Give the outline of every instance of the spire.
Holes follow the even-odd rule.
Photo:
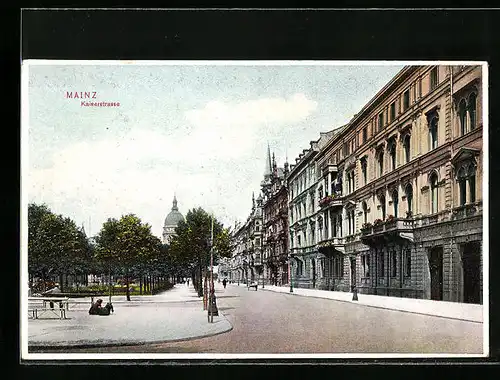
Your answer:
[[[172,211],[178,211],[177,202],[177,200],[175,194],[174,195],[173,202]]]
[[[267,156],[266,163],[266,167],[265,171],[264,176],[270,176],[272,172],[272,167],[271,156],[269,144],[268,142]]]
[[[255,207],[255,199],[254,192],[252,192],[252,209],[256,208]]]

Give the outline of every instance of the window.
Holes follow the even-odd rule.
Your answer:
[[[362,140],[364,144],[367,140],[367,127],[364,127],[362,133]]]
[[[409,90],[408,90],[404,92],[403,97],[403,111],[405,111],[409,108],[410,104],[410,94]]]
[[[404,265],[404,276],[406,277],[410,277],[411,275],[411,251],[410,249],[406,249],[404,253],[405,260]]]
[[[468,100],[469,121],[470,130],[473,130],[476,126],[476,99],[477,97],[475,93],[471,93]]]
[[[411,217],[413,212],[412,210],[413,196],[413,192],[411,184],[408,184],[406,187],[406,191],[407,209],[407,218]]]
[[[431,119],[431,120],[429,128],[431,149],[433,149],[437,148],[438,144],[438,119],[439,118],[435,117]]]
[[[392,277],[396,277],[397,275],[397,253],[396,251],[392,251],[391,255],[392,257],[392,263],[391,267],[392,273],[391,272]]]
[[[385,196],[383,195],[381,195],[379,201],[380,201],[381,215],[381,219],[384,220],[385,220],[386,216],[386,205]]]
[[[458,111],[458,112],[460,127],[461,134],[463,135],[467,133],[467,128],[466,109],[466,103],[464,99],[462,99],[459,104]]]
[[[256,238],[256,245],[259,246],[260,246],[261,240],[260,242],[260,238]]]
[[[466,196],[467,189],[466,186],[466,172],[464,167],[461,167],[458,173],[459,194],[459,201],[461,206],[465,205],[467,201]]]
[[[384,153],[382,152],[380,152],[378,158],[378,162],[379,176],[382,176],[383,174],[383,165]]]
[[[370,255],[366,255],[366,270],[365,275],[366,277],[370,277]]]
[[[367,206],[366,202],[363,202],[362,205],[363,217],[363,221],[366,225],[367,221]]]
[[[389,149],[389,151],[391,158],[391,169],[394,170],[396,169],[396,147],[395,143],[392,143]]]
[[[368,181],[367,180],[367,163],[366,159],[363,159],[361,162],[361,167],[364,184],[366,185]]]
[[[392,193],[393,209],[393,214],[396,219],[398,216],[398,193],[396,190]]]
[[[475,173],[471,175],[470,175],[468,180],[469,182],[469,194],[470,202],[473,203],[476,201],[476,178]]]
[[[411,138],[409,134],[407,134],[404,139],[404,143],[405,159],[405,163],[407,163],[410,161],[411,157],[410,149],[411,143]]]
[[[430,86],[431,90],[432,90],[437,87],[438,83],[438,69],[439,68],[435,67],[430,71]]]
[[[385,269],[384,262],[385,256],[384,252],[380,252],[379,255],[379,276],[382,277],[384,276]]]
[[[383,112],[379,114],[378,119],[378,125],[379,131],[382,130],[384,123],[384,116]]]
[[[299,235],[297,235],[297,239],[298,247],[301,247],[302,246],[301,241],[301,236]]]
[[[396,105],[394,101],[390,106],[390,116],[391,122],[395,120],[396,116]]]
[[[433,214],[438,212],[438,180],[436,172],[432,173],[430,179],[431,199],[431,213]]]

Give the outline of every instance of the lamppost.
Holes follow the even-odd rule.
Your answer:
[[[213,216],[212,214],[211,226],[211,230],[210,251],[210,282],[209,301],[208,314],[210,323],[213,323],[213,315],[218,316],[218,311],[216,303],[216,299],[214,286],[213,279],[213,251],[214,247],[213,228]]]
[[[356,258],[354,257],[355,258],[351,258],[352,278],[353,276],[352,283],[352,288],[353,296],[352,301],[358,301],[357,289],[356,284]]]
[[[288,274],[290,286],[290,293],[293,293],[293,289],[292,278],[291,274],[292,272],[291,270],[292,256],[291,252],[289,252],[288,269]]]

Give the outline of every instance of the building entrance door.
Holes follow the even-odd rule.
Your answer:
[[[356,259],[353,257],[351,257],[350,260],[350,266],[351,284],[351,290],[353,293],[356,285]]]
[[[434,247],[430,249],[429,258],[430,280],[431,294],[431,300],[443,300],[443,247]]]
[[[316,264],[315,259],[311,259],[312,273],[312,287],[315,288],[316,286]]]
[[[466,303],[482,304],[480,293],[481,283],[481,248],[479,242],[471,242],[465,244],[463,248],[462,262],[463,266],[463,302]]]

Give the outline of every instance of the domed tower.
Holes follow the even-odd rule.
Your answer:
[[[178,210],[177,201],[175,195],[174,195],[172,208],[169,214],[166,216],[163,231],[163,244],[169,244],[173,236],[175,236],[175,229],[180,221],[184,221],[184,217]]]

